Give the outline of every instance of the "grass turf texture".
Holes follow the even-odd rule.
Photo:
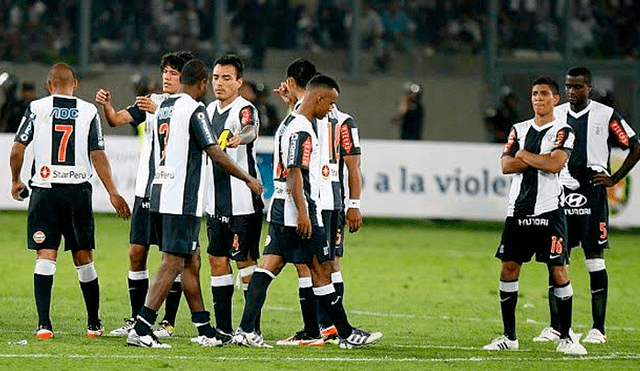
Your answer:
[[[366,220],[362,230],[346,239],[346,256],[342,265],[346,288],[345,303],[351,323],[365,329],[384,332],[383,340],[373,347],[347,351],[328,344],[322,349],[285,347],[270,349],[252,349],[230,346],[223,348],[203,348],[188,342],[197,333],[190,321],[188,306],[183,298],[178,315],[176,335],[167,341],[173,349],[144,349],[127,347],[123,337],[106,337],[91,339],[85,338],[86,314],[70,253],[60,253],[53,289],[52,314],[55,338],[48,341],[37,340],[34,336],[37,319],[32,289],[34,253],[25,248],[26,216],[24,212],[0,211],[2,261],[0,268],[0,370],[46,369],[123,370],[148,370],[165,369],[198,370],[224,365],[239,369],[408,370],[439,369],[478,370],[546,370],[550,368],[590,370],[640,369],[640,318],[637,313],[640,256],[637,251],[637,231],[612,231],[611,236],[612,249],[606,253],[610,279],[609,310],[607,319],[609,342],[603,345],[587,345],[588,356],[565,356],[556,352],[553,344],[530,341],[548,323],[546,267],[537,263],[526,264],[522,272],[517,313],[520,352],[487,352],[480,348],[502,332],[498,299],[499,262],[493,256],[500,237],[501,223],[489,223],[400,220]],[[128,223],[110,215],[96,215],[97,235],[96,266],[101,284],[101,315],[107,332],[122,325],[122,318],[130,316],[126,281],[127,269]],[[263,314],[263,330],[268,343],[289,336],[302,327],[298,301],[295,269],[288,266],[271,285]],[[589,283],[582,250],[574,252],[570,274],[574,287],[574,330],[586,334],[591,324]],[[202,285],[207,310],[212,310],[207,255],[203,253]],[[234,297],[234,325],[239,322],[243,304],[242,293],[236,290]],[[152,275],[160,262],[160,254],[153,247],[149,264]],[[27,339],[27,345],[14,344]]]

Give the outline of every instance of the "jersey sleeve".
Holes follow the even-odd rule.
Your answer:
[[[311,156],[313,149],[312,139],[309,133],[303,131],[294,133],[289,137],[288,150],[286,161],[286,168],[295,168],[308,169],[310,164]]]
[[[190,134],[197,144],[203,149],[209,146],[217,143],[213,134],[212,127],[204,106],[200,105],[193,113],[190,119],[189,126]]]
[[[27,145],[33,140],[34,132],[34,123],[36,116],[31,110],[31,104],[26,109],[22,118],[21,123],[15,135],[14,142],[18,142]]]
[[[617,146],[624,150],[628,149],[631,141],[638,141],[637,135],[617,111],[614,111],[609,121],[609,141],[611,145]]]
[[[512,127],[506,143],[503,148],[503,151],[502,156],[509,156],[514,157],[517,152],[520,148],[519,149],[519,144],[517,136],[517,132],[515,128],[513,127]]]
[[[359,129],[357,123],[351,118],[346,119],[340,127],[340,152],[342,156],[361,155],[361,149],[359,139]]]
[[[127,112],[130,114],[134,121],[130,124],[134,127],[138,126],[142,123],[146,121],[146,112],[142,110],[135,104],[126,108]]]
[[[569,156],[570,156],[574,146],[575,138],[574,130],[570,127],[564,127],[557,131],[555,140],[553,150],[562,150],[566,151]]]
[[[98,150],[105,150],[104,138],[102,130],[101,121],[99,115],[96,113],[91,121],[89,131],[88,143],[88,147],[89,151]]]
[[[259,117],[258,112],[256,108],[250,105],[242,108],[239,112],[239,121],[241,124],[241,130],[245,128],[245,127],[249,125],[254,126],[256,130],[259,130]]]

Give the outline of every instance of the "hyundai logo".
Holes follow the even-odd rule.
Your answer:
[[[575,208],[580,207],[586,204],[587,203],[587,199],[584,195],[576,193],[571,193],[565,197],[565,203],[570,207]]]

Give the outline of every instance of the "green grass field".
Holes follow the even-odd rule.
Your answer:
[[[167,340],[173,349],[145,349],[126,347],[124,338],[107,337],[88,339],[84,336],[86,315],[70,253],[60,254],[53,288],[52,317],[56,338],[48,341],[36,340],[34,336],[37,319],[32,289],[34,253],[25,248],[26,213],[0,211],[0,247],[3,260],[0,267],[0,370],[46,370],[146,370],[167,369],[196,370],[217,368],[255,370],[314,369],[347,370],[529,370],[568,369],[593,370],[640,369],[640,318],[637,314],[640,294],[635,283],[640,282],[638,233],[614,231],[611,237],[612,250],[606,255],[610,281],[610,304],[607,322],[609,342],[603,345],[586,345],[590,355],[569,357],[556,352],[553,344],[532,343],[531,339],[548,323],[546,266],[535,263],[525,265],[520,281],[520,293],[517,316],[521,350],[514,352],[488,352],[480,349],[502,330],[498,298],[499,262],[493,257],[500,235],[501,225],[496,223],[366,220],[362,230],[347,238],[347,253],[342,265],[346,288],[345,303],[351,323],[364,328],[384,332],[384,337],[378,345],[364,349],[344,350],[328,345],[319,349],[276,347],[272,349],[252,349],[230,346],[223,348],[203,348],[190,343],[189,338],[196,335],[184,298],[178,314],[176,337]],[[126,286],[128,223],[109,215],[96,215],[97,237],[96,264],[101,284],[101,315],[107,331],[119,326],[130,313]],[[288,266],[271,286],[263,313],[263,330],[268,343],[290,335],[301,328],[295,269]],[[574,331],[585,334],[591,325],[589,283],[582,252],[577,250],[574,254],[570,275],[574,288]],[[201,272],[207,309],[212,309],[206,258]],[[243,302],[241,293],[237,291],[234,297],[234,324],[240,319]],[[153,273],[161,260],[158,250],[151,254],[150,269]],[[26,339],[27,345],[14,344]]]

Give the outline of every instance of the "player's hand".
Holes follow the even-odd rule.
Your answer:
[[[346,223],[349,228],[349,233],[353,233],[357,232],[360,228],[362,224],[362,215],[360,209],[356,208],[349,208],[346,213]]]
[[[131,212],[129,207],[123,197],[122,197],[118,194],[113,194],[111,195],[110,196],[110,201],[113,206],[115,209],[119,217],[124,218],[122,219],[127,219],[131,216]]]
[[[257,178],[251,177],[252,178],[248,181],[246,183],[250,190],[258,196],[262,194],[264,190],[263,187],[261,183]]]
[[[241,144],[241,140],[239,136],[233,136],[228,139],[227,138],[226,147],[229,148],[236,148]]]
[[[20,201],[24,201],[28,195],[28,189],[26,185],[21,181],[17,181],[19,182],[12,183],[11,194],[14,200]]]
[[[111,105],[111,95],[109,91],[105,89],[101,89],[97,91],[95,98],[96,103],[103,106],[110,105]]]
[[[595,174],[594,174],[591,180],[591,183],[596,186],[599,186],[610,187],[616,184],[616,182],[609,176],[605,173],[603,172],[599,172]]]
[[[292,78],[288,78],[281,82],[281,83],[279,87],[273,90],[274,93],[278,94],[283,101],[287,106],[291,107],[295,104],[295,100],[292,94],[292,92],[290,88],[290,80],[288,80]]]
[[[146,96],[137,96],[135,100],[135,104],[142,110],[152,114],[156,112],[157,106],[153,100],[150,97]]]
[[[305,213],[298,213],[297,224],[297,230],[296,230],[299,236],[304,239],[310,239],[312,234],[312,227],[309,216]]]

